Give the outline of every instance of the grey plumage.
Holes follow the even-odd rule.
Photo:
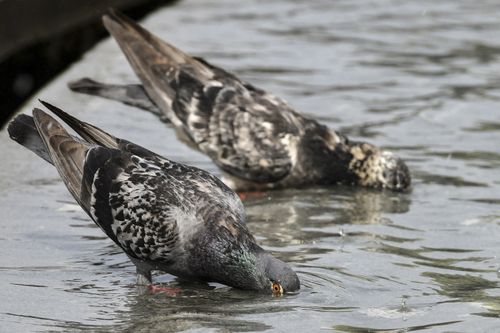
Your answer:
[[[294,187],[317,184],[324,185],[342,183],[404,191],[410,186],[410,175],[405,163],[394,155],[369,144],[360,142],[350,142],[347,138],[319,123],[298,113],[283,100],[242,80],[200,58],[192,57],[173,46],[161,40],[127,18],[115,12],[111,12],[103,17],[103,23],[118,43],[141,82],[148,98],[173,125],[181,139],[210,157],[226,174],[227,182],[233,189],[242,190]],[[145,99],[143,95],[133,101],[136,105]],[[72,89],[85,92],[73,84]],[[100,87],[105,91],[106,84]]]
[[[141,84],[121,85],[103,84],[89,78],[85,78],[76,81],[68,83],[68,87],[72,90],[91,95],[98,96],[114,100],[119,100],[123,103],[132,106],[151,112],[160,117],[162,116],[162,112],[156,106],[149,98],[143,88]]]
[[[244,209],[238,196],[216,177],[202,170],[169,160],[133,143],[115,137],[90,124],[82,122],[52,105],[41,102],[79,134],[83,139],[78,139],[71,135],[54,119],[38,108],[33,111],[33,118],[23,115],[16,117],[9,125],[8,129],[12,138],[55,166],[73,197],[95,222],[130,258],[135,265],[141,282],[151,281],[151,270],[160,270],[186,278],[220,282],[239,288],[271,292],[272,283],[280,283],[286,291],[298,291],[300,284],[298,278],[288,265],[275,258],[258,246],[246,226]]]
[[[48,151],[42,139],[39,135],[32,117],[22,114],[16,117],[14,122],[8,127],[8,131],[11,139],[26,147],[33,152],[43,159],[52,164],[53,164],[52,160]]]

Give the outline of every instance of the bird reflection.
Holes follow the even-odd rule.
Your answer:
[[[391,222],[386,214],[403,214],[409,211],[411,203],[410,195],[406,194],[375,191],[362,189],[362,190],[345,187],[339,187],[333,194],[331,189],[313,189],[277,191],[267,193],[264,197],[246,200],[245,204],[247,212],[249,226],[256,235],[266,236],[267,245],[279,247],[317,240],[324,237],[341,236],[339,232],[333,233],[331,227],[338,227],[345,224],[387,224]]]
[[[285,306],[276,299],[268,295],[263,295],[241,291],[227,287],[215,287],[176,280],[170,284],[176,284],[182,291],[174,297],[164,294],[139,293],[135,288],[131,288],[124,311],[117,312],[114,320],[119,323],[119,331],[170,332],[175,332],[202,328],[207,329],[211,328],[237,332],[258,331],[265,331],[273,328],[267,324],[256,321],[250,321],[238,318],[246,315],[275,313],[292,311],[293,307]]]

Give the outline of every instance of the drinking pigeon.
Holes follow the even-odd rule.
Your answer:
[[[8,130],[11,138],[32,151],[56,167],[64,183],[77,202],[94,221],[127,255],[136,266],[139,284],[151,284],[151,270],[160,270],[183,278],[217,282],[238,288],[280,294],[299,290],[300,284],[298,277],[288,265],[261,248],[246,226],[244,208],[238,196],[220,180],[206,171],[169,160],[131,142],[117,138],[90,124],[81,121],[48,103],[41,102],[80,135],[81,139],[71,135],[53,118],[40,109],[34,109],[33,116],[19,115],[9,125]]]
[[[102,18],[105,26],[118,43],[143,85],[106,85],[87,78],[68,84],[72,90],[118,100],[153,112],[171,123],[181,140],[209,156],[224,171],[224,180],[232,189],[240,191],[256,191],[270,189],[319,185],[347,184],[400,191],[408,189],[411,183],[410,173],[405,163],[391,152],[383,150],[369,143],[355,142],[312,119],[298,113],[283,100],[198,57],[193,57],[155,36],[128,18],[113,11]]]

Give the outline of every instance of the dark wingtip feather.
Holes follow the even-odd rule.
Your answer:
[[[82,121],[74,117],[55,106],[43,100],[39,100],[42,104],[61,119],[67,124],[75,131],[85,140],[89,142],[101,145],[112,148],[116,148],[118,144],[118,139],[104,131],[92,125]]]
[[[152,45],[150,46],[156,45],[158,42],[152,34],[137,23],[125,15],[118,11],[111,9],[108,13],[102,16],[102,20],[103,24],[108,31],[120,45],[129,39],[136,40],[144,39],[146,41]]]
[[[66,123],[72,128],[79,133],[79,129],[83,128],[83,123],[74,117],[65,112],[61,109],[43,100],[39,99],[39,102],[56,115]],[[35,111],[38,111],[44,114],[46,113],[36,108],[33,112],[33,113],[35,117]]]
[[[135,28],[139,27],[140,28],[138,24],[119,11],[114,9],[115,8],[109,8],[107,12],[107,13],[102,16],[103,24],[104,22],[106,26],[106,20],[108,23],[112,22],[116,24],[118,24],[123,27],[132,26]]]
[[[87,139],[81,131],[85,131],[85,127],[86,123],[83,122],[72,116],[61,109],[47,102],[40,99],[39,98],[39,102],[56,115],[61,119],[84,138],[85,139]],[[39,110],[42,112],[44,111]]]
[[[54,113],[59,116],[59,113],[64,113],[64,114],[66,113],[57,107],[43,100],[39,99],[38,100],[38,101]],[[37,113],[41,112],[42,114],[46,114],[45,112],[39,109],[35,108],[33,111],[34,117],[36,112]]]
[[[113,9],[109,9],[107,13],[106,14],[102,16],[102,21],[104,25],[109,32],[113,34],[117,29],[126,29],[127,27],[130,23],[124,15],[120,14],[116,11]]]

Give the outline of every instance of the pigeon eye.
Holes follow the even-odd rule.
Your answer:
[[[274,295],[279,295],[283,294],[283,289],[281,285],[279,283],[275,282],[273,283],[272,284],[272,291]]]

